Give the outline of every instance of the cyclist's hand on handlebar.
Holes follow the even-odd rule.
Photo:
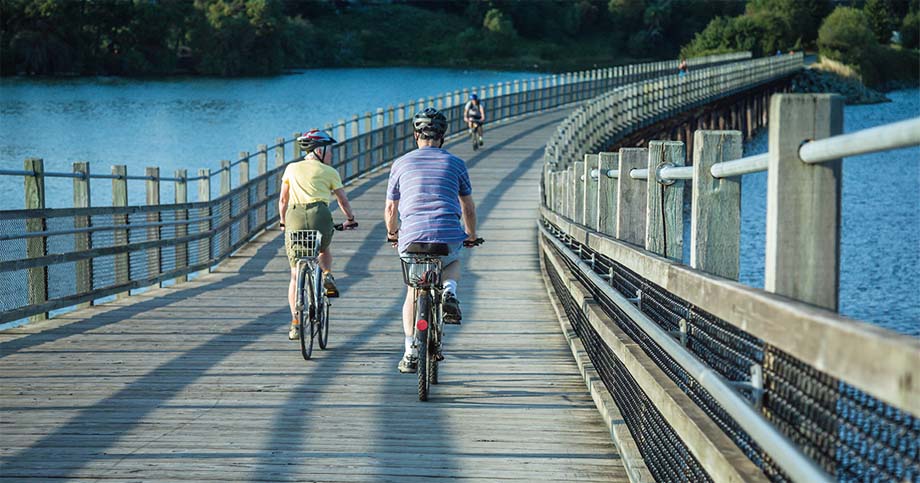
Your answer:
[[[475,247],[480,245],[484,243],[484,239],[480,237],[476,238],[469,238],[463,242],[463,246],[468,248],[471,247]]]

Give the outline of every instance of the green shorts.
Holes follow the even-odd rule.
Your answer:
[[[308,204],[293,204],[289,206],[285,216],[285,231],[308,230],[317,230],[322,234],[322,238],[319,251],[323,252],[327,250],[331,242],[334,231],[332,215],[326,203],[322,202],[315,202]],[[296,266],[296,261],[292,250],[286,239],[285,246],[287,255],[292,268]]]

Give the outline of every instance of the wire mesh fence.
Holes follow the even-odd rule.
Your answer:
[[[544,219],[544,226],[598,273],[608,278],[610,285],[624,296],[637,301],[639,309],[652,321],[673,334],[683,337],[684,347],[729,381],[744,383],[750,381],[752,368],[762,369],[763,392],[752,390],[743,392],[778,431],[791,439],[808,456],[839,481],[897,481],[920,482],[920,419],[885,403],[821,371],[694,305],[677,297],[606,256],[577,241]],[[642,348],[680,389],[694,401],[771,481],[789,481],[788,477],[750,435],[743,431],[718,403],[576,267],[569,264],[570,271],[590,292],[608,316]],[[596,336],[579,331],[585,346],[603,344]],[[608,387],[617,384],[612,375],[598,370]],[[599,355],[591,355],[592,362],[602,367],[611,365]],[[645,430],[641,425],[627,422],[634,436]],[[601,354],[600,350],[589,350],[589,354]],[[574,320],[584,315],[568,314]],[[667,464],[647,461],[650,465]]]

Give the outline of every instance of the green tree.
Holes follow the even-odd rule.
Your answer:
[[[890,40],[891,34],[898,24],[888,0],[867,0],[863,9],[876,40],[881,44],[888,44]]]
[[[900,27],[901,43],[904,47],[914,49],[920,48],[920,11],[916,10],[911,10],[904,18]]]
[[[790,30],[784,37],[794,43],[799,38],[803,44],[812,45],[817,38],[817,33],[822,21],[830,12],[830,0],[751,0],[747,5],[747,13],[751,15],[766,15],[777,16],[784,20]]]
[[[878,45],[865,14],[860,10],[849,7],[837,7],[825,20],[819,30],[818,43],[821,55],[850,65],[859,66]]]

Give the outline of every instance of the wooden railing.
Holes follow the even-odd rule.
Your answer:
[[[75,163],[72,173],[45,172],[43,159],[26,159],[22,170],[0,169],[0,176],[22,177],[25,188],[25,209],[0,211],[0,323],[28,318],[47,318],[50,311],[78,305],[89,305],[112,295],[125,296],[135,289],[152,285],[185,282],[190,274],[210,269],[278,219],[276,202],[279,183],[286,162],[303,158],[294,141],[278,138],[273,146],[259,145],[255,153],[242,152],[235,161],[224,160],[218,170],[199,170],[197,176],[188,176],[185,169],[167,177],[156,167],[147,168],[143,175],[129,175],[125,165],[111,166],[111,173],[99,173],[87,163]],[[584,101],[614,87],[664,75],[677,75],[677,62],[666,61],[575,72],[458,91],[387,108],[325,126],[340,142],[333,146],[335,164],[346,183],[383,166],[415,147],[412,139],[411,116],[423,107],[434,106],[444,111],[449,120],[449,133],[463,133],[461,108],[472,91],[478,93],[488,108],[490,122],[502,121]],[[53,177],[73,179],[73,208],[45,208],[45,179]],[[94,181],[112,184],[112,206],[90,207]],[[719,65],[749,58],[750,52],[698,58],[695,66]],[[146,204],[129,206],[129,183],[143,182]],[[175,200],[161,200],[161,184],[174,183]],[[188,202],[189,183],[197,183],[197,202]],[[231,170],[238,170],[239,185],[231,187]],[[212,198],[211,181],[219,183],[218,197]],[[270,168],[269,153],[275,158]],[[252,163],[257,170],[251,178]]]
[[[651,473],[662,481],[681,475],[718,481],[805,481],[856,480],[910,481],[920,473],[916,450],[920,429],[920,341],[836,314],[839,277],[841,159],[828,158],[834,139],[857,145],[850,153],[865,152],[866,143],[884,149],[920,143],[920,119],[887,129],[891,143],[848,137],[831,138],[842,130],[842,99],[828,95],[775,95],[771,102],[769,155],[741,160],[742,140],[739,131],[696,131],[690,167],[684,167],[684,144],[669,140],[654,141],[641,148],[622,148],[617,152],[597,152],[622,133],[679,112],[684,105],[711,101],[763,83],[758,76],[770,58],[699,72],[701,87],[689,88],[684,103],[644,82],[598,97],[570,116],[547,146],[540,225],[542,262],[566,315],[633,434]],[[737,283],[740,245],[740,173],[768,170],[765,291]],[[684,193],[691,188],[690,253],[689,266],[682,264]],[[661,440],[676,442],[670,451],[661,451]]]

